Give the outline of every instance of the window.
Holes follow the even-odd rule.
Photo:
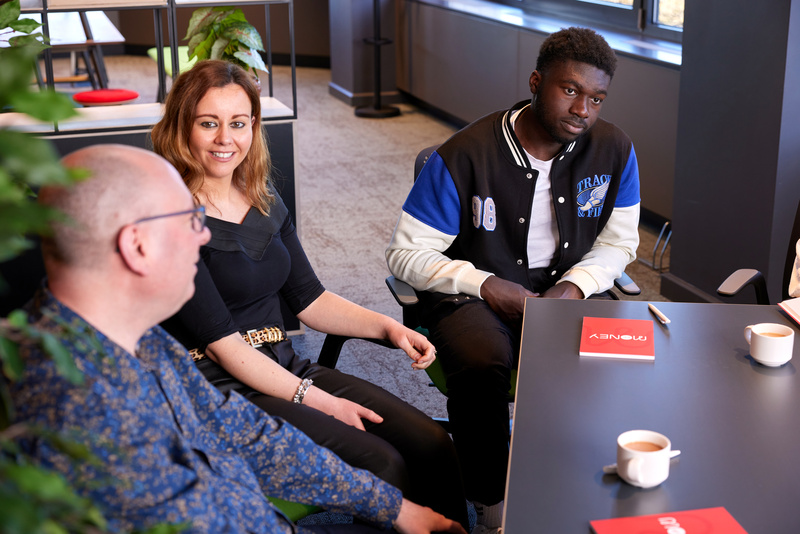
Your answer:
[[[677,30],[682,30],[684,18],[684,4],[685,0],[656,0],[654,7],[654,15],[653,20],[655,24]]]
[[[600,25],[628,31],[638,31],[647,36],[679,42],[682,35],[684,4],[685,0],[495,0],[517,6],[532,13],[573,20],[591,25]]]

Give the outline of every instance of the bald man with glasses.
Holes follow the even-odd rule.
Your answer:
[[[161,157],[141,149],[116,145],[95,145],[64,157],[66,167],[88,169],[91,177],[70,188],[43,188],[38,200],[65,213],[71,221],[54,224],[52,235],[42,239],[42,249],[47,279],[28,307],[31,322],[60,339],[85,377],[78,385],[59,375],[50,357],[34,342],[21,346],[26,374],[11,386],[18,421],[67,433],[95,453],[100,462],[74,460],[44,437],[21,440],[23,450],[44,466],[62,473],[81,494],[98,504],[109,519],[109,531],[139,531],[158,523],[189,523],[188,532],[317,533],[364,532],[393,528],[400,532],[464,532],[460,525],[402,498],[401,492],[368,472],[354,469],[283,421],[269,416],[236,393],[221,394],[204,379],[183,347],[156,324],[175,313],[192,296],[200,246],[210,240],[203,207],[196,206],[176,170]],[[297,526],[271,505],[264,495],[310,504],[361,518],[366,524]]]

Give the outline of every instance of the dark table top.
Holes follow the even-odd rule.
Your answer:
[[[750,324],[769,321],[797,327],[777,306],[718,304],[656,303],[672,322],[662,327],[648,311],[646,302],[623,301],[528,299],[526,303],[511,448],[504,534],[562,534],[591,532],[589,520],[722,506],[751,534],[800,534],[800,386],[798,376],[800,341],[795,342],[793,360],[779,368],[766,368],[752,360],[742,332]],[[615,475],[603,475],[602,466],[616,462],[616,436],[630,429],[646,429],[664,433],[683,454],[672,461],[669,479],[656,489],[642,490],[625,484]],[[634,361],[577,356],[583,316],[654,319],[655,361]]]

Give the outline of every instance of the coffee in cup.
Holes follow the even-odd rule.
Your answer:
[[[773,367],[781,366],[791,360],[793,351],[794,331],[790,326],[774,323],[762,323],[747,326],[744,331],[744,336],[750,347],[750,354],[757,362],[763,365]]]
[[[651,452],[661,450],[663,446],[651,442],[645,441],[637,441],[633,442],[625,443],[624,447],[630,449],[637,451]]]
[[[649,488],[657,486],[665,481],[668,477],[671,457],[671,441],[665,436],[656,432],[645,430],[633,430],[621,433],[617,439],[617,474],[626,482],[634,486],[642,488]]]

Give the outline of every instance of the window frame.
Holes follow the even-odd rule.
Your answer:
[[[658,0],[634,0],[632,7],[605,3],[601,0],[493,0],[520,8],[529,13],[536,14],[568,20],[574,20],[580,23],[611,28],[628,33],[639,33],[644,36],[678,43],[682,41],[683,31],[654,23],[654,17]],[[643,24],[639,19],[644,9]]]

